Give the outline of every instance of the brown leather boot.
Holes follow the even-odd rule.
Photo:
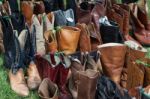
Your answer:
[[[13,74],[11,70],[10,69],[9,74],[10,84],[13,91],[14,91],[19,95],[25,97],[29,95],[29,90],[26,84],[24,76],[23,69],[19,69],[16,74]]]
[[[56,35],[55,31],[51,30],[48,31],[47,30],[44,34],[44,36],[46,43],[46,48],[47,46],[46,50],[47,48],[47,53],[52,52],[57,52],[58,51],[57,48],[57,44]]]
[[[78,23],[76,26],[81,30],[81,32],[79,40],[79,50],[82,52],[86,52],[86,51],[90,52],[91,50],[91,46],[90,33],[86,24],[82,23],[83,24]],[[86,42],[86,43],[85,44],[85,42]]]
[[[39,73],[36,66],[34,62],[30,62],[30,64],[27,70],[28,76],[27,82],[29,89],[33,90],[38,88],[41,82],[41,77],[40,79]]]
[[[80,35],[80,31],[82,31],[78,28],[69,26],[65,26],[61,28],[59,32],[58,34],[57,32],[58,47],[60,52],[61,51],[62,51],[66,54],[70,54],[75,53],[75,52],[77,48],[78,43]]]
[[[58,99],[58,86],[51,81],[50,79],[46,78],[45,78],[40,85],[38,91],[38,93],[41,99]]]
[[[117,43],[109,43],[105,44],[98,46],[98,48],[101,53],[101,60],[104,74],[105,74],[109,77],[118,85],[120,85],[120,81],[122,70],[124,65],[126,50],[127,50],[125,45]]]
[[[144,65],[140,64],[137,64],[136,61],[138,60],[142,60],[145,56],[147,51],[143,49],[144,50],[137,50],[130,48],[128,48],[127,55],[127,64],[126,62],[127,68],[127,89],[134,88],[134,87],[143,86],[144,78],[144,71],[145,73]]]
[[[144,14],[142,12],[145,10],[141,11],[143,10],[140,8],[135,4],[131,5],[130,3],[130,8],[133,9],[129,12],[131,12],[130,15],[131,15],[132,23],[133,24],[135,28],[134,29],[134,35],[136,40],[140,43],[145,46],[149,46],[150,44],[150,38],[149,40],[150,36],[150,30],[149,26],[150,26],[148,22],[148,24],[146,23],[147,20]],[[147,25],[142,24],[145,23],[147,24]]]

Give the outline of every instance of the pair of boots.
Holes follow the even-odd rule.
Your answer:
[[[21,67],[14,75],[10,69],[9,74],[10,83],[12,90],[16,92],[18,95],[23,96],[25,97],[29,95],[29,89],[32,90],[37,89],[41,82],[41,79],[38,72],[36,65],[32,62],[31,62],[27,70],[28,77],[27,80],[27,85],[26,82],[23,69]]]
[[[68,58],[61,53],[57,53],[53,54],[51,53],[49,54],[48,54],[42,57],[41,56],[37,56],[36,59],[39,72],[42,79],[46,78],[50,79],[53,83],[57,84],[58,88],[60,93],[58,97],[61,99],[70,99],[71,97],[71,96],[68,92],[66,87],[67,79],[68,81],[68,76],[70,72],[69,73],[69,68],[68,68],[70,65],[70,60],[68,60]],[[41,90],[40,88],[39,90]]]

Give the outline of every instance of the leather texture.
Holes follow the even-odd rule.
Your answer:
[[[17,74],[13,74],[11,69],[9,72],[9,77],[11,88],[11,89],[19,95],[21,96],[25,96],[24,97],[29,95],[29,90],[26,84],[24,76],[23,69],[19,69],[16,73]]]
[[[101,24],[100,31],[103,43],[123,43],[124,39],[123,41],[122,33],[120,32],[118,24],[112,21],[109,21],[111,25],[103,24]]]
[[[79,41],[78,47],[79,51],[84,52],[88,51],[89,53],[91,50],[91,44],[90,33],[86,24],[82,23],[82,24],[79,23],[75,26],[78,27],[81,31]],[[85,44],[85,42],[86,42],[86,43]]]
[[[119,87],[120,83],[121,75],[123,69],[125,57],[127,49],[125,45],[116,43],[106,43],[108,44],[104,44],[100,46],[98,46],[98,48],[101,53],[101,60],[104,74],[111,78],[111,80],[113,80]]]
[[[41,82],[41,80],[37,67],[33,61],[32,62],[31,61],[27,70],[28,77],[27,82],[28,86],[30,90],[33,90],[38,88]]]
[[[59,51],[61,51],[65,53],[66,54],[71,54],[76,52],[78,43],[79,42],[79,38],[81,30],[78,28],[69,26],[65,26],[61,28],[57,34],[58,47]]]
[[[39,95],[41,99],[58,99],[58,90],[59,90],[57,85],[50,80],[51,79],[46,78],[44,79],[43,80],[39,87],[38,92]]]

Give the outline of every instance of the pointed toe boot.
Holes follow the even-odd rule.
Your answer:
[[[120,86],[120,81],[121,75],[123,68],[125,60],[126,51],[127,49],[125,45],[124,44],[114,43],[109,43],[105,44],[98,46],[99,51],[101,52],[101,60],[104,74],[105,74],[113,80],[116,84]]]
[[[31,62],[28,69],[27,70],[28,76],[27,83],[30,90],[33,90],[38,88],[41,82],[41,79],[39,73],[35,64],[33,63],[35,62]]]
[[[10,83],[12,90],[17,93],[17,94],[21,96],[26,97],[29,95],[29,90],[26,84],[23,72],[23,69],[19,69],[16,73],[17,74],[13,74],[11,70],[9,71],[9,75]]]
[[[58,89],[57,85],[50,80],[51,79],[45,78],[40,85],[38,91],[38,93],[41,99],[58,99]]]

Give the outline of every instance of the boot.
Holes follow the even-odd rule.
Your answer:
[[[78,23],[77,26],[81,31],[79,41],[79,50],[82,52],[84,52],[89,51],[87,52],[91,51],[91,46],[90,33],[86,24],[83,23],[81,24]],[[86,42],[86,43],[85,44],[85,42]]]
[[[62,51],[66,54],[71,54],[76,52],[74,51],[76,51],[79,39],[80,33],[81,30],[75,27],[65,26],[61,28],[57,36],[58,44],[59,51]]]
[[[3,40],[3,36],[2,25],[0,21],[0,53],[4,53],[5,52]]]
[[[68,91],[67,86],[66,88],[68,74],[69,73],[69,69],[64,67],[65,66],[61,65],[59,67],[59,77],[58,78],[60,79],[58,85],[59,91],[60,89],[60,94],[59,99],[72,99],[72,97],[70,93]]]
[[[41,99],[58,99],[58,89],[57,85],[47,78],[45,78],[40,85],[38,91],[38,93]]]
[[[98,48],[101,53],[101,60],[104,74],[105,74],[109,77],[119,86],[120,86],[120,80],[122,71],[124,64],[126,51],[127,49],[125,48],[127,47],[122,44],[114,43],[107,43],[109,44],[105,44],[98,46]]]
[[[25,97],[29,95],[29,90],[26,84],[23,72],[23,69],[19,69],[16,74],[13,74],[11,70],[10,69],[9,74],[10,84],[13,91],[14,91],[19,95]]]
[[[124,4],[119,4],[120,8],[122,11],[124,15],[123,24],[123,35],[125,40],[130,40],[135,41],[129,34],[129,25],[130,13],[130,9],[128,5]]]
[[[128,49],[127,51],[125,63],[124,68],[122,74],[121,80],[121,84],[123,88],[128,88],[128,89],[136,87],[139,85],[143,85],[144,68],[145,67],[141,64],[137,64],[136,62],[137,60],[142,61],[144,60],[145,61],[147,60],[144,58],[146,54],[147,50],[143,48],[144,47],[138,45],[138,43],[131,41],[127,41],[124,43],[128,46],[127,50]],[[137,81],[138,79],[138,83],[134,81]],[[134,72],[136,73],[133,73]],[[137,77],[134,77],[135,76]]]
[[[36,66],[34,62],[30,62],[30,64],[27,70],[28,76],[27,82],[29,89],[33,90],[38,88],[41,82],[41,79],[38,71]]]
[[[114,23],[116,22],[110,21],[109,21],[111,25],[103,24],[101,24],[100,31],[103,43],[114,43],[112,42],[117,43],[123,43],[123,38],[121,34],[119,29],[118,24]]]
[[[45,42],[46,40],[47,53],[52,52],[57,52],[58,51],[57,48],[57,44],[56,35],[55,31],[49,30],[50,31],[46,31],[44,34]]]
[[[140,9],[135,3],[134,5],[130,5],[130,7],[132,10],[130,14],[131,14],[132,23],[133,23],[135,29],[134,30],[134,35],[136,40],[140,42],[138,43],[140,43],[145,46],[149,46],[150,44],[150,38],[149,40],[150,35],[150,31],[147,29],[145,29],[149,27],[147,26],[146,28],[143,23],[144,22],[145,24],[145,19],[147,21],[144,16],[144,15],[140,13],[142,9]],[[143,16],[141,21],[140,19],[141,15],[142,16]],[[133,7],[134,9],[135,10],[132,9]]]

